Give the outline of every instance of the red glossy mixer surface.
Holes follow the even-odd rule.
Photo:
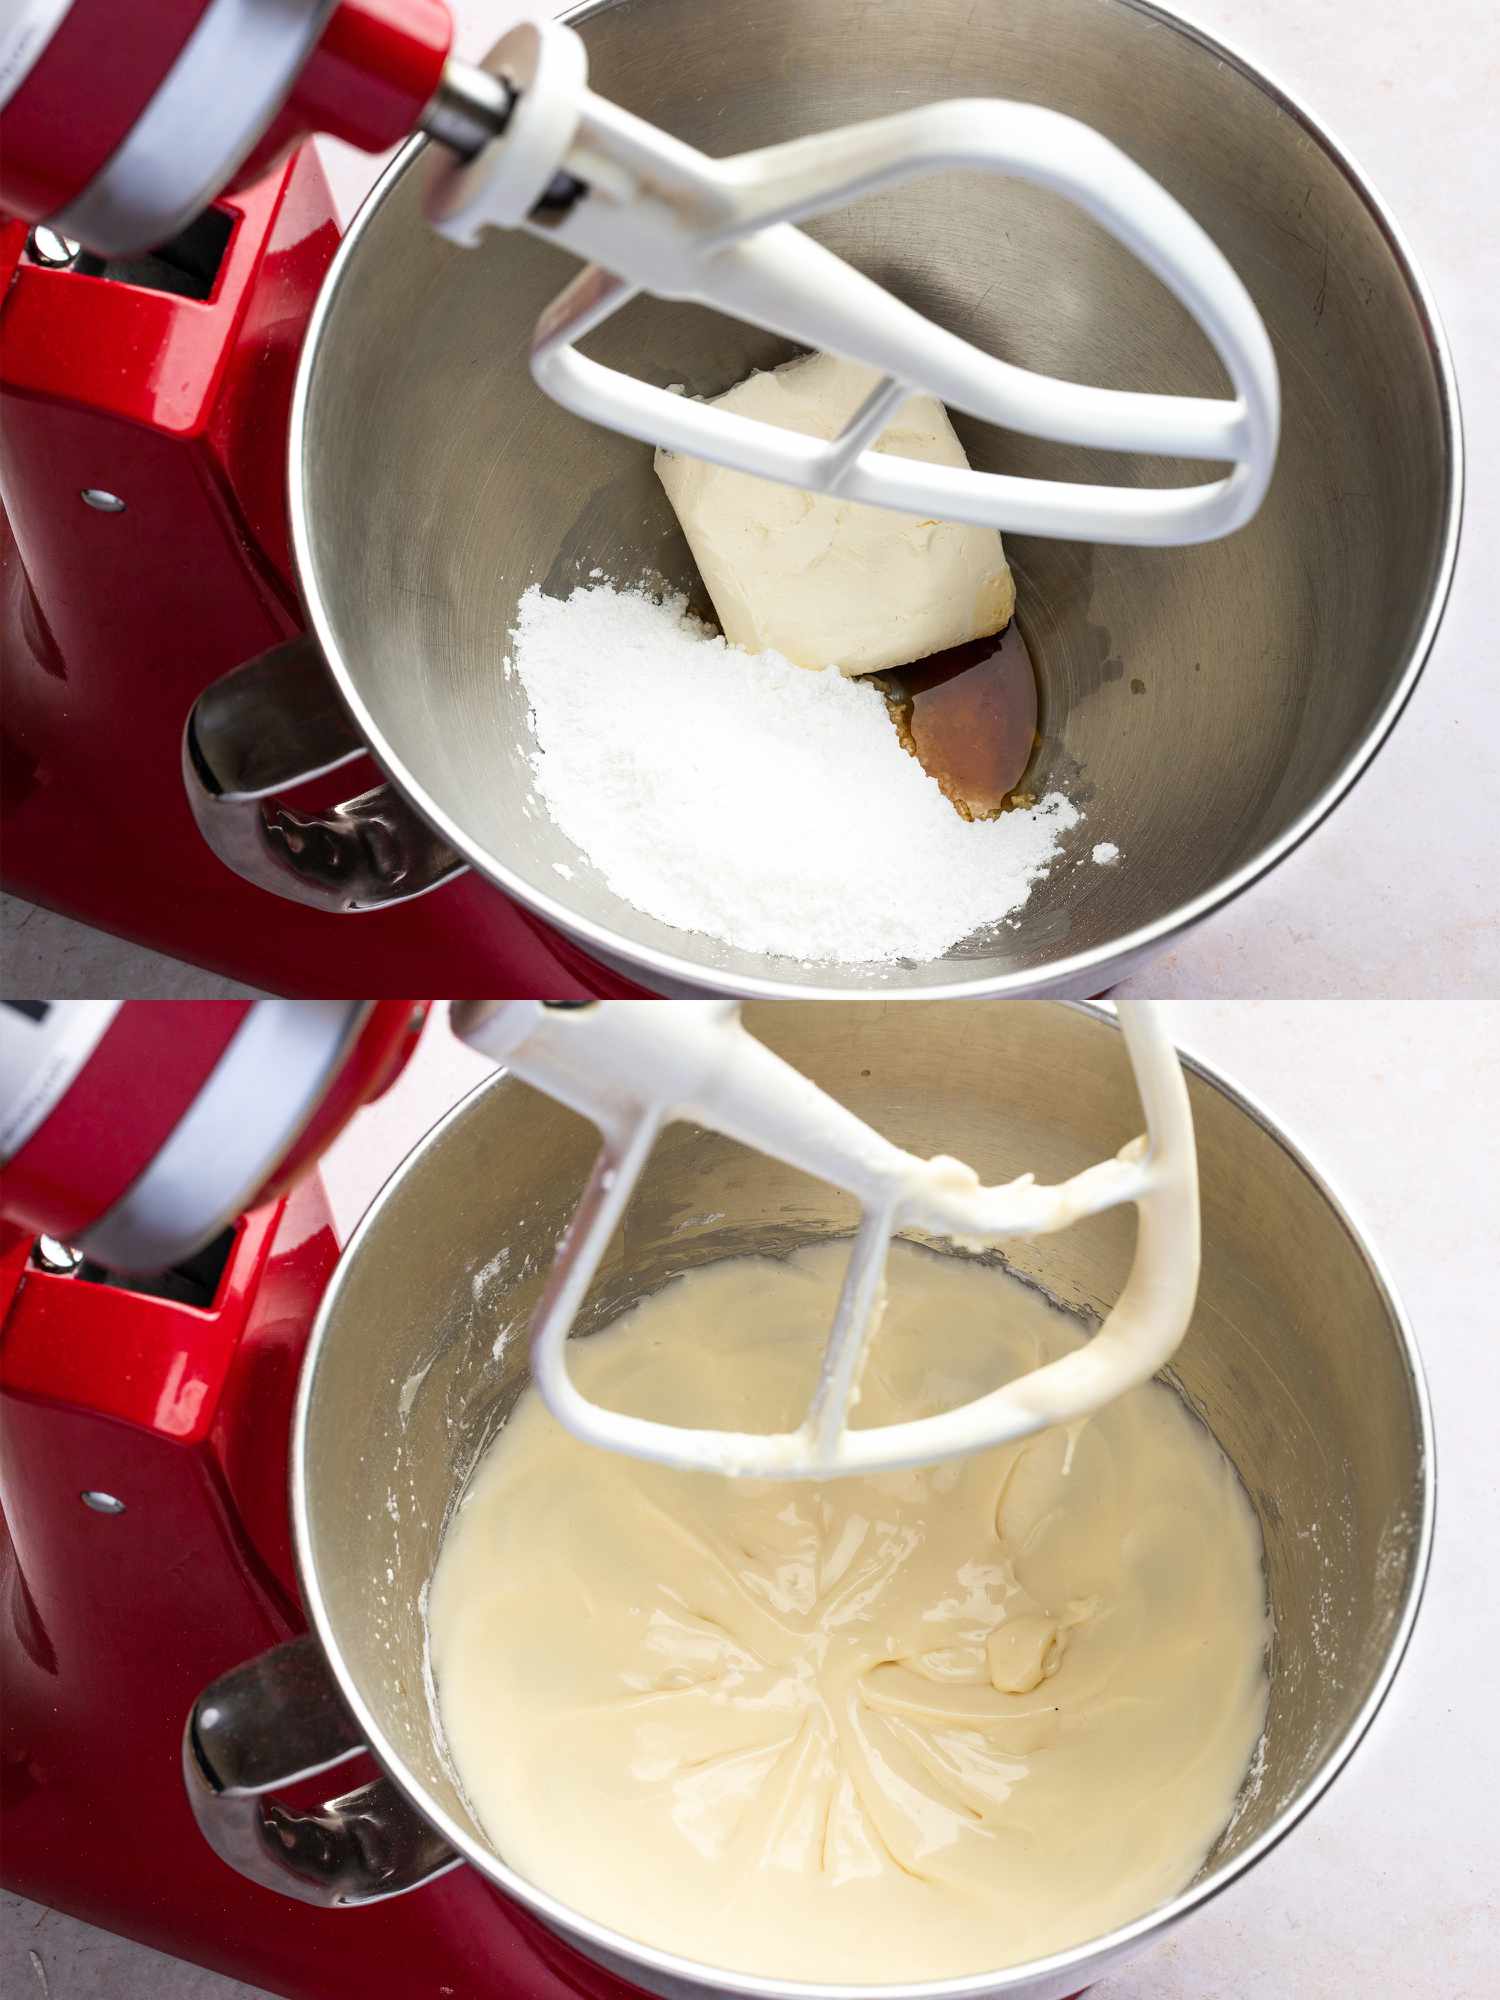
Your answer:
[[[471,874],[414,901],[349,918],[285,902],[239,880],[209,851],[190,814],[179,769],[184,722],[198,693],[227,670],[302,629],[284,518],[287,414],[301,333],[339,236],[326,183],[310,147],[264,170],[314,129],[378,150],[407,135],[437,89],[452,27],[437,0],[345,0],[345,5],[230,9],[206,0],[157,0],[146,8],[56,0],[0,32],[0,213],[26,218],[0,223],[0,641],[5,680],[0,722],[0,847],[8,890],[168,953],[285,993],[393,992],[613,994],[636,991]],[[169,95],[198,39],[233,14],[302,21],[302,37],[218,50],[208,119],[185,117]],[[290,796],[291,805],[318,810],[360,788],[345,775]],[[55,237],[68,235],[100,253],[69,259]],[[182,225],[229,185],[235,189],[183,234]],[[174,237],[162,255],[137,253]]]

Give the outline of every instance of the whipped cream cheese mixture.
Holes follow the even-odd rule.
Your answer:
[[[540,1888],[634,1939],[719,1967],[794,1980],[863,1983],[927,1980],[994,1969],[1079,1943],[1144,1912],[1187,1885],[1229,1819],[1265,1720],[1268,1625],[1259,1530],[1244,1491],[1216,1443],[1169,1388],[1148,1384],[1080,1424],[940,1467],[821,1483],[740,1482],[640,1463],[572,1440],[529,1388],[485,1458],[447,1532],[429,1597],[437,1703],[455,1771],[496,1852]],[[733,1260],[688,1273],[570,1352],[575,1379],[596,1400],[663,1420],[776,1431],[796,1424],[811,1393],[846,1254],[839,1244],[806,1247],[787,1261]],[[896,1244],[890,1259],[887,1308],[865,1368],[860,1422],[935,1413],[1078,1343],[1079,1325],[994,1267]]]

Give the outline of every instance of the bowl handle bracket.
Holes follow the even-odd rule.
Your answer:
[[[230,1671],[202,1692],[185,1724],[182,1749],[183,1779],[198,1827],[219,1857],[240,1874],[278,1893],[325,1908],[357,1907],[415,1890],[460,1864],[461,1857],[436,1833],[384,1774],[312,1810],[295,1810],[274,1796],[281,1789],[335,1768],[364,1753],[366,1746],[329,1673],[322,1650],[314,1636],[304,1634]]]
[[[306,633],[241,665],[203,690],[189,712],[182,743],[182,776],[193,818],[212,851],[240,877],[287,900],[339,914],[386,908],[438,889],[465,870],[462,859],[389,781],[318,811],[297,811],[278,797],[286,789],[320,779],[367,755],[366,745],[329,679],[317,641]]]

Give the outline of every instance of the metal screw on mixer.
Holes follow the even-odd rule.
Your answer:
[[[87,506],[101,512],[115,514],[125,512],[126,502],[114,493],[102,488],[89,487],[80,490],[80,496]]]
[[[110,1516],[117,1516],[126,1512],[126,1504],[115,1496],[100,1490],[90,1489],[81,1492],[80,1497],[84,1505],[94,1512]]]
[[[46,225],[38,225],[29,233],[28,250],[31,260],[49,268],[68,268],[79,254],[80,245]]]
[[[77,1270],[83,1260],[82,1252],[51,1237],[45,1235],[38,1238],[33,1251],[34,1261],[38,1267],[53,1274],[70,1275]]]

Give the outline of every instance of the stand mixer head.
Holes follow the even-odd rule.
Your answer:
[[[459,1037],[532,1085],[593,1120],[604,1142],[531,1325],[532,1375],[557,1421],[587,1442],[673,1466],[756,1478],[818,1479],[942,1461],[1081,1419],[1151,1376],[1169,1359],[1187,1329],[1196,1295],[1200,1251],[1196,1156],[1185,1081],[1159,1018],[1148,1002],[1121,1005],[1121,1022],[1147,1129],[1111,1159],[1047,1188],[1027,1174],[1003,1186],[982,1187],[972,1170],[946,1155],[924,1160],[891,1144],[746,1032],[735,1002],[554,1006],[536,1002],[456,1003],[452,1020]],[[863,1210],[812,1402],[796,1431],[771,1435],[688,1428],[613,1412],[579,1394],[568,1374],[566,1340],[663,1126],[675,1119],[692,1121],[854,1194]],[[893,1424],[851,1429],[862,1363],[879,1321],[887,1246],[895,1235],[916,1230],[974,1248],[1011,1237],[1047,1234],[1123,1202],[1136,1204],[1139,1220],[1133,1265],[1117,1303],[1087,1345],[952,1411]]]

